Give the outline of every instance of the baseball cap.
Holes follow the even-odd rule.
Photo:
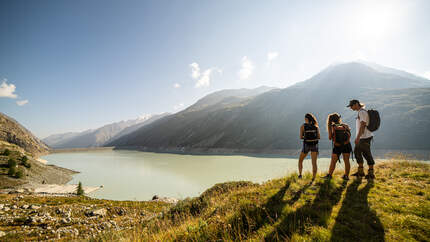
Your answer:
[[[354,104],[358,104],[361,105],[359,100],[353,99],[354,100],[350,100],[349,105],[345,107],[350,107],[354,105]]]

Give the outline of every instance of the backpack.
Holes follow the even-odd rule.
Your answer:
[[[332,139],[335,146],[341,146],[349,143],[350,141],[351,133],[350,135],[350,130],[343,124],[335,124],[333,125],[332,126]]]
[[[380,121],[380,116],[378,111],[372,109],[367,111],[368,112],[369,120],[369,124],[367,125],[367,129],[372,132],[373,132],[379,129],[381,120]]]
[[[304,123],[304,141],[307,142],[314,142],[318,141],[318,129],[315,125],[311,124]]]

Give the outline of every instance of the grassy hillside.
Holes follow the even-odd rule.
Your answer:
[[[11,188],[16,188],[17,186],[29,183],[34,184],[46,183],[47,184],[62,184],[66,183],[72,179],[72,175],[76,173],[76,172],[63,168],[51,165],[46,165],[40,162],[28,152],[16,145],[0,140],[0,189]],[[16,164],[15,171],[15,175],[9,174],[9,163],[12,159]],[[17,172],[22,171],[22,177],[17,177]],[[7,149],[9,154],[4,154]],[[25,156],[25,162],[22,160]]]
[[[320,178],[311,184],[310,174],[300,181],[295,174],[281,179],[273,180],[261,185],[244,182],[233,182],[216,185],[197,198],[182,201],[172,208],[159,219],[154,219],[130,232],[114,233],[102,236],[102,240],[118,239],[122,237],[135,241],[219,241],[240,240],[259,241],[263,240],[324,241],[430,241],[430,166],[426,164],[397,160],[387,163],[379,164],[376,169],[377,180],[371,181],[358,179],[345,182],[339,178],[340,173],[332,180],[324,180]]]

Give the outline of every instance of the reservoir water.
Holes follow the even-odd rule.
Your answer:
[[[49,163],[81,172],[73,177],[69,184],[77,184],[80,180],[84,186],[99,186],[103,184],[103,188],[91,194],[92,197],[117,200],[149,200],[155,195],[166,197],[174,197],[179,199],[197,196],[201,193],[215,184],[221,182],[247,180],[260,183],[274,178],[278,178],[297,171],[297,158],[261,157],[244,156],[236,155],[232,156],[224,155],[195,155],[167,154],[120,150],[97,151],[62,153],[56,153],[41,157]],[[326,173],[329,163],[329,158],[318,158],[318,164],[319,172]],[[309,158],[304,161],[304,171],[311,171],[311,162]],[[344,169],[343,162],[337,165],[337,169]]]

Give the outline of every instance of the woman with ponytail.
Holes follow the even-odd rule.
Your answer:
[[[352,147],[350,143],[350,139],[351,135],[349,126],[341,121],[341,116],[337,113],[333,113],[328,115],[327,120],[327,129],[329,137],[333,144],[333,148],[332,152],[331,161],[328,174],[324,177],[330,179],[335,169],[336,163],[340,159],[341,153],[345,164],[345,172],[342,178],[345,180],[349,180],[350,164],[349,159],[352,151]]]
[[[317,172],[317,167],[318,145],[318,140],[320,139],[320,135],[318,123],[314,115],[310,113],[306,113],[304,121],[306,122],[300,127],[300,139],[303,139],[303,145],[301,153],[299,157],[298,165],[299,171],[299,178],[302,178],[303,161],[309,152],[311,152],[312,165],[313,169],[313,176],[312,180],[314,180],[316,176]]]

